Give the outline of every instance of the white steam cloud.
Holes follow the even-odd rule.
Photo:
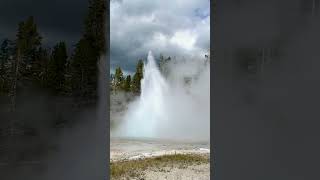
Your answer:
[[[169,70],[168,76],[164,77],[159,70],[154,59],[151,52],[149,51],[148,60],[144,67],[144,77],[141,82],[141,96],[135,101],[131,103],[122,123],[116,133],[116,136],[125,137],[182,140],[205,141],[209,141],[210,137],[210,66],[206,61],[197,59],[189,60],[172,61],[166,66]]]

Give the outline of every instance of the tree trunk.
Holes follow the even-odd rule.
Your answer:
[[[16,104],[17,84],[19,69],[20,59],[21,57],[20,52],[20,47],[19,49],[18,47],[16,60],[13,67],[12,82],[11,90],[10,94],[11,98],[11,112],[14,112],[16,108]]]

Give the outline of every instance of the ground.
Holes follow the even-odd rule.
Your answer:
[[[210,178],[210,167],[209,163],[205,163],[207,164],[193,165],[188,165],[190,166],[184,168],[174,167],[173,168],[169,167],[164,168],[159,170],[160,171],[154,170],[149,170],[145,172],[144,179],[149,180],[165,180],[163,179],[172,180],[209,180]]]
[[[209,151],[210,144],[205,142],[181,142],[164,140],[146,139],[126,139],[112,138],[111,141],[110,153],[111,169],[111,179],[125,179],[154,180],[159,179],[177,180],[181,179],[186,180],[203,180],[210,179],[210,149]]]

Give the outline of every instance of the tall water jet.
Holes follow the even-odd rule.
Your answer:
[[[149,50],[147,61],[144,67],[143,79],[141,81],[141,94],[137,101],[132,102],[129,106],[122,123],[115,136],[135,138],[173,139],[194,140],[209,140],[210,110],[210,79],[209,66],[195,66],[195,64],[202,65],[201,61],[196,61],[196,63],[174,63],[171,68],[178,70],[172,74],[171,79],[166,79],[161,73],[151,52]],[[186,86],[181,77],[182,72],[188,69],[201,69],[201,71],[190,85]]]
[[[121,135],[129,137],[144,137],[153,138],[157,137],[156,128],[160,121],[162,121],[166,119],[164,111],[164,101],[166,94],[168,90],[168,86],[165,80],[161,74],[157,66],[151,51],[149,51],[147,62],[144,66],[144,77],[141,81],[141,95],[137,101],[130,105],[137,108],[129,108],[129,112],[125,115],[125,123],[121,130]]]

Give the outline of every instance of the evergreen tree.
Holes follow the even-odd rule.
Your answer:
[[[54,47],[49,64],[48,71],[48,85],[57,92],[62,90],[64,85],[65,79],[66,68],[67,56],[67,52],[66,45],[64,42],[60,42]]]
[[[42,37],[40,35],[37,29],[37,25],[36,25],[32,16],[25,21],[26,22],[21,22],[19,25],[17,37],[17,47],[18,49],[19,47],[22,60],[22,63],[29,65],[31,65],[35,59],[36,53],[41,44]]]
[[[136,67],[136,71],[133,77],[132,84],[132,91],[136,93],[140,93],[141,89],[141,80],[143,77],[143,67],[144,65],[142,60],[139,60]]]
[[[87,16],[85,20],[85,30],[84,37],[88,40],[92,42],[93,47],[96,51],[98,57],[99,55],[105,54],[106,48],[105,25],[106,21],[105,16],[106,18],[106,1],[104,0],[89,0],[89,11]]]
[[[10,47],[12,44],[10,40],[6,39],[1,43],[0,50],[0,95],[8,93],[10,86],[10,62],[9,58],[11,55],[11,47]]]
[[[48,49],[39,48],[39,50],[37,54],[37,60],[35,61],[39,62],[39,63],[36,69],[37,69],[37,78],[40,83],[41,87],[47,87],[49,86],[48,77],[48,71],[50,60],[50,53]]]
[[[123,90],[127,92],[129,92],[131,89],[131,77],[132,76],[128,75],[125,80],[123,86]]]
[[[10,93],[11,101],[11,111],[15,112],[16,104],[16,96],[18,80],[24,80],[32,78],[33,75],[31,67],[32,67],[32,64],[36,58],[36,53],[38,49],[41,45],[41,37],[38,32],[37,27],[32,16],[25,21],[19,23],[18,32],[16,36],[16,40],[15,55],[14,60],[12,63],[12,69],[10,77],[11,81]]]
[[[64,77],[65,75],[65,80],[63,90],[63,94],[69,96],[73,95],[72,94],[72,84],[73,84],[72,82],[73,78],[72,73],[73,69],[72,68],[72,64],[70,59],[67,59],[66,66],[65,65],[66,70],[65,73]]]
[[[118,67],[117,69],[116,67],[114,78],[114,84],[113,86],[115,91],[123,90],[124,78],[123,73],[120,67]]]
[[[98,75],[98,61],[101,55],[105,54],[106,49],[105,34],[105,27],[106,19],[105,21],[106,11],[106,0],[89,0],[89,11],[87,16],[85,20],[85,30],[83,36],[76,46],[73,56],[71,64],[72,71],[71,74],[72,88],[73,94],[77,97],[92,98],[96,99],[97,95]]]
[[[9,58],[9,41],[10,40],[6,39],[1,43],[0,50],[0,63],[3,64],[7,62]]]
[[[16,42],[16,47],[14,67],[13,81],[14,81],[13,85],[16,86],[16,80],[22,80],[23,82],[30,81],[34,81],[39,75],[40,61],[37,61],[38,54],[41,43],[42,38],[38,32],[37,27],[32,16],[25,21],[20,23],[19,24]],[[15,89],[15,87],[12,88]]]
[[[95,51],[89,41],[85,39],[81,39],[76,46],[75,51],[73,55],[71,64],[72,72],[71,71],[72,76],[71,80],[72,84],[72,90],[73,94],[77,97],[86,97],[88,98],[97,96],[96,92],[97,90],[97,59],[95,55]]]

